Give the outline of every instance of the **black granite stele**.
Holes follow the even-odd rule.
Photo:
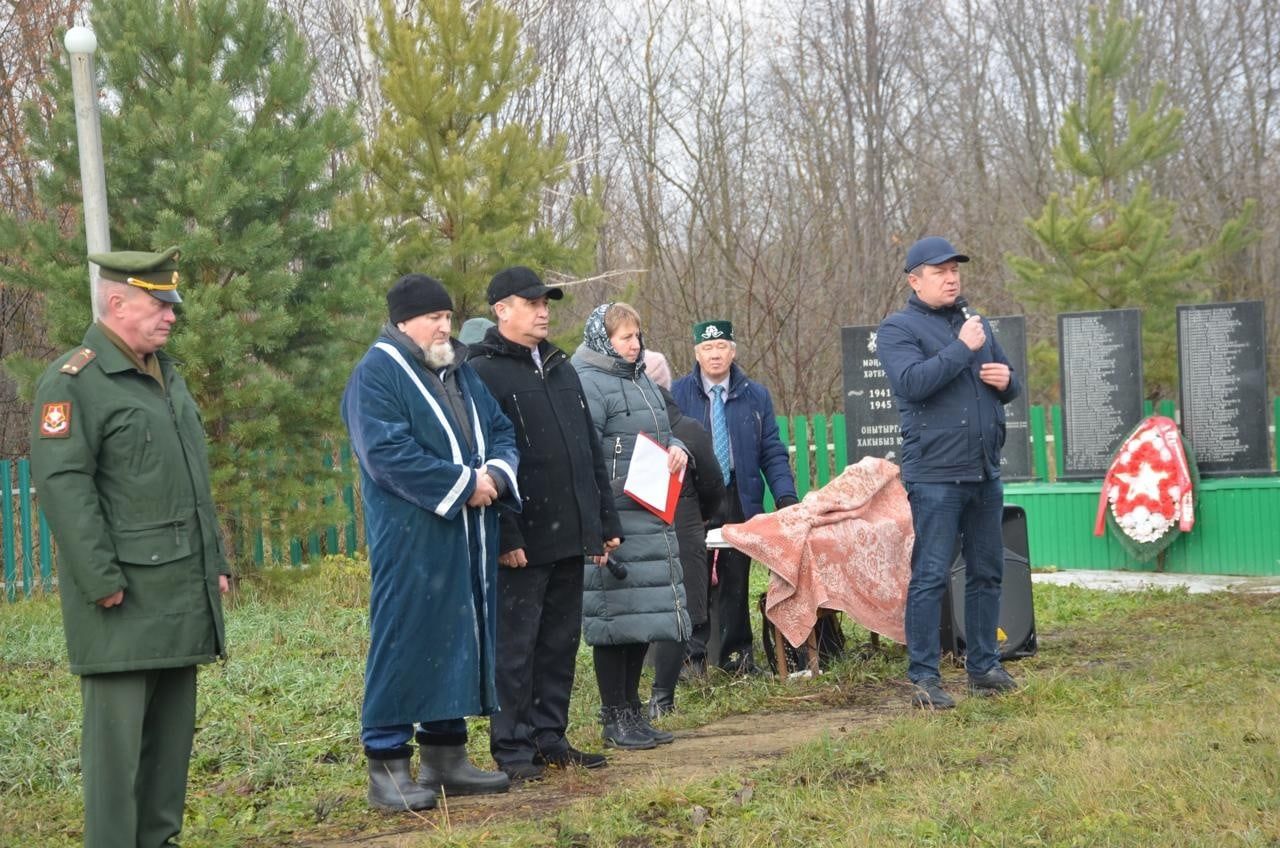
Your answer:
[[[1104,476],[1121,442],[1143,418],[1143,383],[1140,309],[1122,309],[1094,312],[1066,313],[1058,315],[1058,326],[1063,432],[1057,435],[1062,441],[1063,467],[1057,472],[1060,479],[1098,479]]]
[[[889,382],[881,365],[875,346],[877,325],[845,327],[841,329],[847,458],[850,465],[869,455],[898,461],[901,443],[900,420]]]
[[[1263,301],[1177,306],[1181,429],[1193,448],[1200,475],[1208,477],[1270,474],[1266,362],[1265,314]]]
[[[1001,478],[1006,481],[1021,481],[1034,479],[1029,424],[1029,395],[1025,317],[1020,315],[989,317],[988,321],[1016,376],[1022,387],[1020,394],[1011,402],[1005,405],[1006,429],[1006,439],[1001,458]]]

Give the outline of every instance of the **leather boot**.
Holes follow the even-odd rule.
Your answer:
[[[630,706],[620,707],[603,706],[601,710],[602,732],[604,746],[622,749],[638,750],[655,748],[657,744],[653,738],[635,725],[631,718],[631,710]]]
[[[650,722],[668,714],[674,713],[676,709],[674,698],[674,690],[655,687],[651,689],[651,697],[648,704],[648,715]]]
[[[643,733],[647,734],[658,745],[670,744],[674,739],[674,734],[654,727],[649,721],[646,710],[638,700],[629,705],[630,721]]]
[[[423,810],[433,808],[436,804],[436,793],[415,783],[410,776],[410,761],[408,757],[400,759],[367,759],[369,780],[367,799],[370,805],[377,809],[387,811]]]
[[[420,745],[420,766],[417,784],[447,797],[454,796],[507,793],[510,783],[508,775],[502,771],[484,771],[474,766],[469,762],[465,745]]]

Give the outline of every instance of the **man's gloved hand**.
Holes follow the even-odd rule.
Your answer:
[[[793,496],[782,496],[776,500],[777,509],[781,509],[796,505],[799,503],[799,499]]]

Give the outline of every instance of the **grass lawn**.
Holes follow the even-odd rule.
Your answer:
[[[815,719],[853,704],[880,711],[875,721],[853,722],[748,770],[709,757],[690,780],[626,779],[600,789],[598,773],[560,774],[543,787],[524,789],[483,816],[430,812],[424,820],[375,814],[364,807],[364,765],[357,740],[366,634],[367,577],[362,563],[335,559],[312,569],[256,573],[227,606],[231,661],[201,670],[199,713],[183,846],[269,846],[330,841],[338,845],[398,831],[394,844],[433,846],[1049,846],[1280,846],[1280,597],[1267,595],[1107,594],[1069,587],[1036,587],[1040,655],[1009,666],[1025,687],[1008,698],[964,700],[952,713],[928,714],[903,709],[905,660],[896,648],[868,658],[851,654],[818,680],[795,685],[766,679],[742,683],[719,677],[678,694],[681,711],[667,727],[689,730],[733,714],[750,713],[766,726],[771,714],[806,709]],[[65,662],[56,598],[40,598],[0,607],[0,846],[53,846],[79,843],[81,818],[77,750],[80,694]],[[586,650],[581,652],[570,735],[578,746],[599,750],[594,679]],[[482,762],[488,758],[485,722],[476,721],[471,745]],[[540,806],[542,795],[567,793],[580,800]],[[851,643],[866,635],[846,622]],[[958,693],[961,671],[947,673]],[[665,755],[681,758],[679,739]]]

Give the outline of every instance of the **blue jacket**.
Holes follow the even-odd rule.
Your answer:
[[[457,365],[455,374],[468,420],[458,420],[437,379],[399,339],[384,334],[356,366],[342,400],[342,412],[359,465],[371,572],[370,627],[362,726],[377,727],[489,714],[495,711],[496,563],[499,539],[497,509],[467,507],[482,466],[501,482],[503,507],[519,510],[518,458],[512,425],[469,365]]]
[[[965,318],[957,307],[930,308],[913,294],[903,309],[887,317],[879,327],[876,339],[877,351],[891,385],[900,414],[902,440],[901,475],[904,482],[976,482],[1000,477],[1000,454],[1006,434],[1004,406],[1020,392],[1019,376],[1013,373],[1006,391],[999,392],[979,380],[980,365],[990,362],[1010,364],[986,319],[982,320],[988,341],[977,351],[972,351],[957,337]]]
[[[749,379],[736,363],[731,366],[728,394],[724,403],[736,484],[744,518],[748,519],[764,511],[763,502],[765,479],[776,501],[786,497],[797,498],[797,493],[787,448],[781,441],[770,393],[765,387]],[[703,387],[700,366],[695,364],[692,373],[673,382],[672,392],[682,412],[702,424],[711,433],[710,401]]]

